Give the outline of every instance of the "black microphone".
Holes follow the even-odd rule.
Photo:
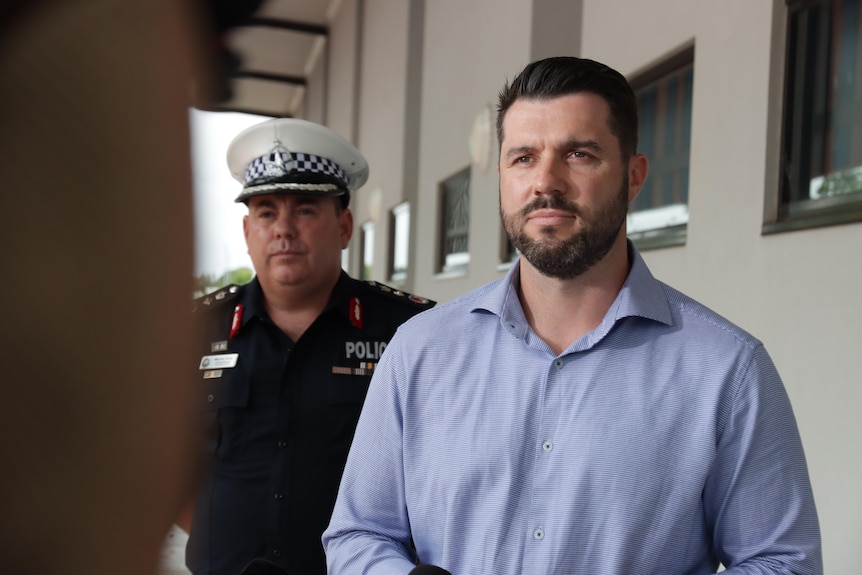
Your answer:
[[[417,566],[410,571],[408,575],[452,575],[449,571],[434,565],[425,564]]]
[[[288,575],[287,571],[267,560],[262,558],[255,558],[246,565],[241,572],[240,575]]]

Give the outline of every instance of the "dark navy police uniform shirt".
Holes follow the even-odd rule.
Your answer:
[[[187,565],[195,575],[238,575],[249,561],[262,556],[294,575],[326,574],[321,535],[328,523],[354,430],[375,365],[397,327],[415,314],[435,304],[377,283],[354,280],[342,272],[324,311],[295,343],[268,318],[257,278],[245,286],[232,286],[196,301],[197,312],[204,321],[205,333],[197,375],[206,429],[204,444],[208,466],[195,501],[195,513],[186,554]]]

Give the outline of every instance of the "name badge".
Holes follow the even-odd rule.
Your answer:
[[[236,367],[239,355],[238,353],[227,354],[207,355],[202,357],[199,367],[200,370],[206,370],[230,368]]]

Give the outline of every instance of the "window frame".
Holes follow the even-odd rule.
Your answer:
[[[367,220],[360,225],[359,279],[364,280],[371,280],[373,275],[375,231],[375,224],[374,220]],[[366,261],[366,257],[370,250],[371,261]]]
[[[695,61],[695,43],[689,43],[650,68],[629,78],[629,82],[636,95],[640,91],[671,75],[675,74],[689,67],[694,71]],[[686,221],[683,223],[645,230],[641,232],[633,232],[627,228],[627,235],[641,251],[685,245],[687,237],[689,197],[686,197]],[[688,166],[691,166],[691,141],[693,134],[691,121],[689,117],[689,137]],[[639,212],[656,212],[670,206],[661,206],[647,210],[639,210]],[[692,79],[692,109],[694,102],[694,83]],[[687,190],[690,190],[690,170],[688,174]],[[643,115],[639,109],[639,125],[642,121]],[[629,211],[629,218],[634,212]],[[641,131],[639,126],[639,136]]]
[[[393,207],[389,212],[389,224],[390,234],[388,266],[387,272],[391,282],[402,283],[406,280],[409,268],[410,250],[409,244],[411,220],[411,207],[409,202],[405,201]],[[398,238],[399,234],[398,225],[399,217],[406,211],[406,239],[405,254],[406,264],[403,270],[396,269],[396,259],[398,247]]]
[[[813,143],[811,135],[816,131],[810,126],[819,106],[824,113],[828,108],[831,56],[830,46],[835,38],[832,31],[831,10],[836,0],[785,0],[786,20],[784,24],[784,57],[782,83],[782,101],[777,183],[773,191],[774,201],[767,201],[770,211],[764,214],[762,234],[770,234],[858,222],[862,221],[862,189],[855,192],[828,197],[799,199],[799,187],[807,181],[810,187],[812,164],[813,147],[821,147],[834,142],[826,136]],[[811,41],[811,31],[803,20],[812,16],[812,11],[820,11],[814,17],[828,16],[826,22],[819,22],[818,34],[826,36],[814,39],[813,54],[805,51]],[[844,170],[835,170],[824,173],[823,177],[840,173]],[[857,0],[858,10],[862,10],[862,1]],[[862,76],[854,81],[862,85]]]
[[[472,175],[470,166],[463,168],[441,181],[438,185],[438,224],[437,228],[438,236],[437,247],[436,268],[437,274],[454,274],[461,275],[465,273],[470,262],[469,243],[470,221],[470,192]],[[453,184],[461,184],[465,182],[466,186],[461,192],[465,197],[461,200],[466,207],[466,221],[463,229],[451,230],[447,228],[447,195],[452,189]],[[464,251],[447,252],[447,242],[457,235],[463,235],[465,246]],[[451,255],[457,255],[457,261],[453,263],[446,263]]]

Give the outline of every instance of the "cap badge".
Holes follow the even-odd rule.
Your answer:
[[[262,169],[261,176],[270,177],[280,177],[291,173],[294,169],[294,163],[290,152],[279,140],[275,140],[274,145],[268,152],[262,163]]]

